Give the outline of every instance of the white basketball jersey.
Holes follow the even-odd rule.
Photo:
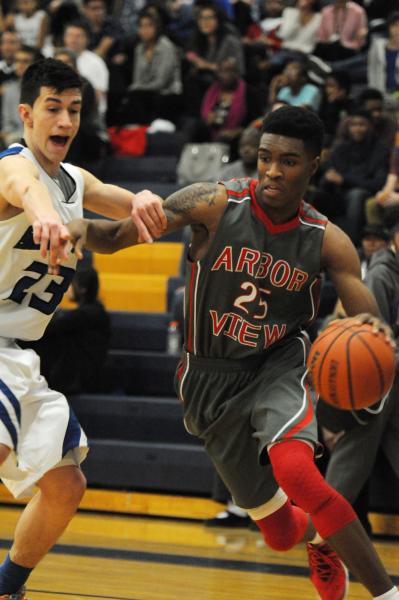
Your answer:
[[[74,254],[70,254],[68,260],[61,265],[59,275],[51,275],[47,274],[48,262],[40,254],[39,246],[34,244],[32,228],[24,212],[0,223],[0,337],[27,340],[39,339],[43,334],[56,309],[72,280],[76,267],[77,260]],[[48,189],[54,206],[64,223],[83,216],[83,205],[84,183],[83,177],[79,169],[69,164],[62,164],[61,168],[75,181],[74,191],[68,200],[59,186],[42,168],[29,149],[19,144],[13,144],[9,149],[0,154],[0,159],[11,154],[18,154],[33,162],[39,170],[40,180]]]

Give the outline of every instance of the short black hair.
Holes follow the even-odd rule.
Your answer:
[[[289,106],[285,106],[267,114],[264,120],[261,132],[262,134],[267,133],[275,134],[302,140],[306,150],[310,152],[314,157],[320,155],[322,149],[324,133],[324,126],[317,114],[310,110],[305,108]]]
[[[78,74],[69,66],[61,61],[51,58],[47,58],[35,62],[28,67],[22,79],[20,102],[28,104],[32,106],[40,94],[41,87],[48,87],[54,89],[58,94],[67,89],[76,88],[81,89],[83,84],[82,80]]]
[[[32,57],[32,61],[37,61],[43,58],[43,56],[37,48],[25,44],[21,44],[17,50],[16,49],[16,53],[21,52],[23,52],[31,55]]]
[[[334,70],[329,74],[327,75],[326,79],[331,78],[335,80],[341,88],[341,89],[345,90],[347,94],[349,94],[351,86],[351,78],[349,73],[345,71],[339,70]]]
[[[371,122],[373,121],[373,119],[372,114],[361,106],[357,107],[355,107],[350,111],[349,116],[352,117],[361,117]]]
[[[383,240],[387,241],[391,238],[390,231],[382,225],[372,224],[366,224],[363,229],[361,233],[361,239],[368,236],[372,236],[383,239]]]
[[[92,30],[91,31],[91,26],[88,20],[84,18],[80,18],[78,19],[72,20],[66,23],[64,28],[63,30],[63,34],[68,28],[72,27],[80,29],[85,33],[88,39],[90,38]]]
[[[91,303],[97,301],[99,289],[99,278],[96,270],[90,266],[85,267],[79,267],[76,272],[73,279],[73,287],[76,298],[80,304],[87,303]]]
[[[360,106],[364,105],[367,101],[372,100],[376,100],[383,101],[384,97],[381,91],[375,88],[366,88],[357,98],[357,104]]]

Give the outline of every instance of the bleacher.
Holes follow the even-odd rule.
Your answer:
[[[100,285],[100,297],[111,317],[111,339],[106,370],[106,388],[103,394],[83,394],[69,399],[90,441],[91,450],[85,463],[85,472],[90,487],[143,491],[158,491],[210,496],[214,472],[210,461],[198,440],[187,433],[183,425],[181,405],[176,396],[173,381],[179,356],[167,354],[167,328],[171,319],[170,308],[174,289],[183,283],[180,273],[184,245],[180,231],[154,243],[125,249],[113,255],[93,255],[93,265],[99,273]],[[175,181],[176,153],[180,148],[177,135],[158,134],[151,137],[154,151],[164,153],[154,158],[151,153],[143,157],[113,157],[103,174],[104,179],[135,191],[147,188],[165,197],[177,189]]]

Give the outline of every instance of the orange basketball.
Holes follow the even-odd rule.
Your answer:
[[[336,408],[348,410],[364,408],[373,404],[383,398],[390,388],[394,380],[396,365],[396,360],[394,350],[391,346],[382,332],[376,334],[372,332],[372,326],[368,324],[358,324],[352,317],[333,322],[317,337],[312,346],[307,361],[309,380],[322,399]]]

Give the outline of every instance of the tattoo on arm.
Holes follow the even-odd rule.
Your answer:
[[[218,185],[213,183],[197,183],[177,191],[167,198],[163,205],[169,222],[174,222],[174,215],[184,215],[190,213],[190,211],[200,204],[203,203],[208,206],[212,206],[216,204],[216,197],[218,189]]]

